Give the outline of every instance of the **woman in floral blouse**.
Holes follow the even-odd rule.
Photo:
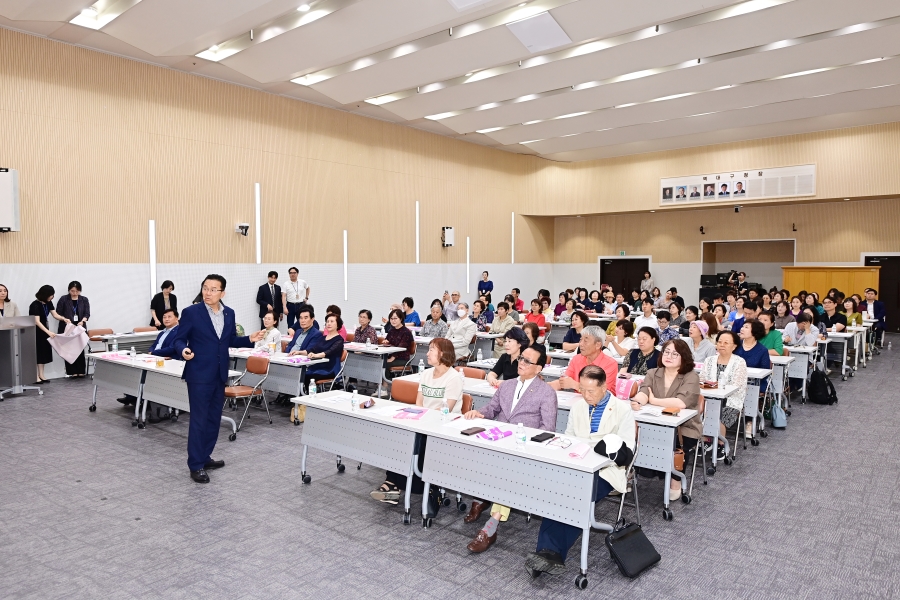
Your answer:
[[[487,317],[484,303],[480,300],[476,300],[473,304],[473,313],[471,317],[476,326],[476,330],[479,332],[485,332],[489,331],[491,325]]]
[[[364,309],[359,312],[359,324],[354,333],[354,342],[364,344],[368,342],[372,344],[377,344],[377,332],[370,324],[372,317],[371,311]]]

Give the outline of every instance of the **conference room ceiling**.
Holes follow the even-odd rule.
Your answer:
[[[576,161],[900,120],[900,2],[895,0],[751,0],[742,2],[709,0],[635,0],[626,4],[609,0],[209,0],[61,0],[0,0],[1,26],[398,123],[497,148],[563,161]]]

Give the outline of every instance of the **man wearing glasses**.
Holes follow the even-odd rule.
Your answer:
[[[518,360],[518,378],[503,381],[488,405],[480,411],[472,410],[463,415],[467,419],[481,418],[494,420],[502,423],[517,424],[549,432],[555,431],[557,412],[557,396],[555,391],[538,376],[546,360],[545,348],[539,346],[533,346],[525,349]],[[494,503],[490,508],[491,517],[485,526],[466,547],[473,553],[483,552],[496,542],[498,525],[502,521],[507,521],[511,508]],[[464,519],[464,523],[471,523],[477,520],[489,503],[473,498],[469,512]]]
[[[213,460],[211,456],[216,444],[220,426],[229,361],[229,347],[253,348],[255,342],[263,339],[265,331],[258,331],[249,336],[237,337],[234,311],[220,302],[225,295],[226,279],[220,275],[210,274],[203,281],[201,293],[203,302],[184,309],[173,345],[185,361],[183,377],[187,384],[190,408],[190,418],[188,442],[188,462],[191,478],[198,483],[209,483],[208,470],[224,467],[224,460]]]
[[[578,377],[578,388],[582,397],[573,400],[565,435],[583,439],[589,439],[595,444],[594,451],[614,461],[612,465],[605,467],[598,472],[593,501],[599,501],[614,490],[625,494],[627,483],[627,467],[632,462],[635,443],[635,422],[630,404],[615,397],[608,391],[606,371],[598,366],[589,365],[580,370]],[[525,564],[533,578],[544,572],[555,575],[564,573],[566,555],[583,532],[580,528],[544,517],[539,532],[536,552],[529,554]]]

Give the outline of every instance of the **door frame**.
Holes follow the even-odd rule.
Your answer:
[[[624,256],[618,255],[613,256],[597,256],[597,281],[602,282],[601,276],[602,272],[602,260],[631,259],[646,259],[648,263],[647,271],[653,272],[653,262],[652,255],[628,255]],[[598,289],[600,284],[595,287]]]
[[[860,253],[860,265],[865,267],[865,260],[867,257],[888,256],[900,256],[900,252],[873,252],[867,251]]]

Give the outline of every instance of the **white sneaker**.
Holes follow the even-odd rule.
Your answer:
[[[681,488],[680,487],[676,490],[670,488],[670,502],[674,502],[680,499],[682,494]]]
[[[747,422],[746,424],[745,422],[745,439],[751,439],[753,436],[753,425],[751,422]]]

